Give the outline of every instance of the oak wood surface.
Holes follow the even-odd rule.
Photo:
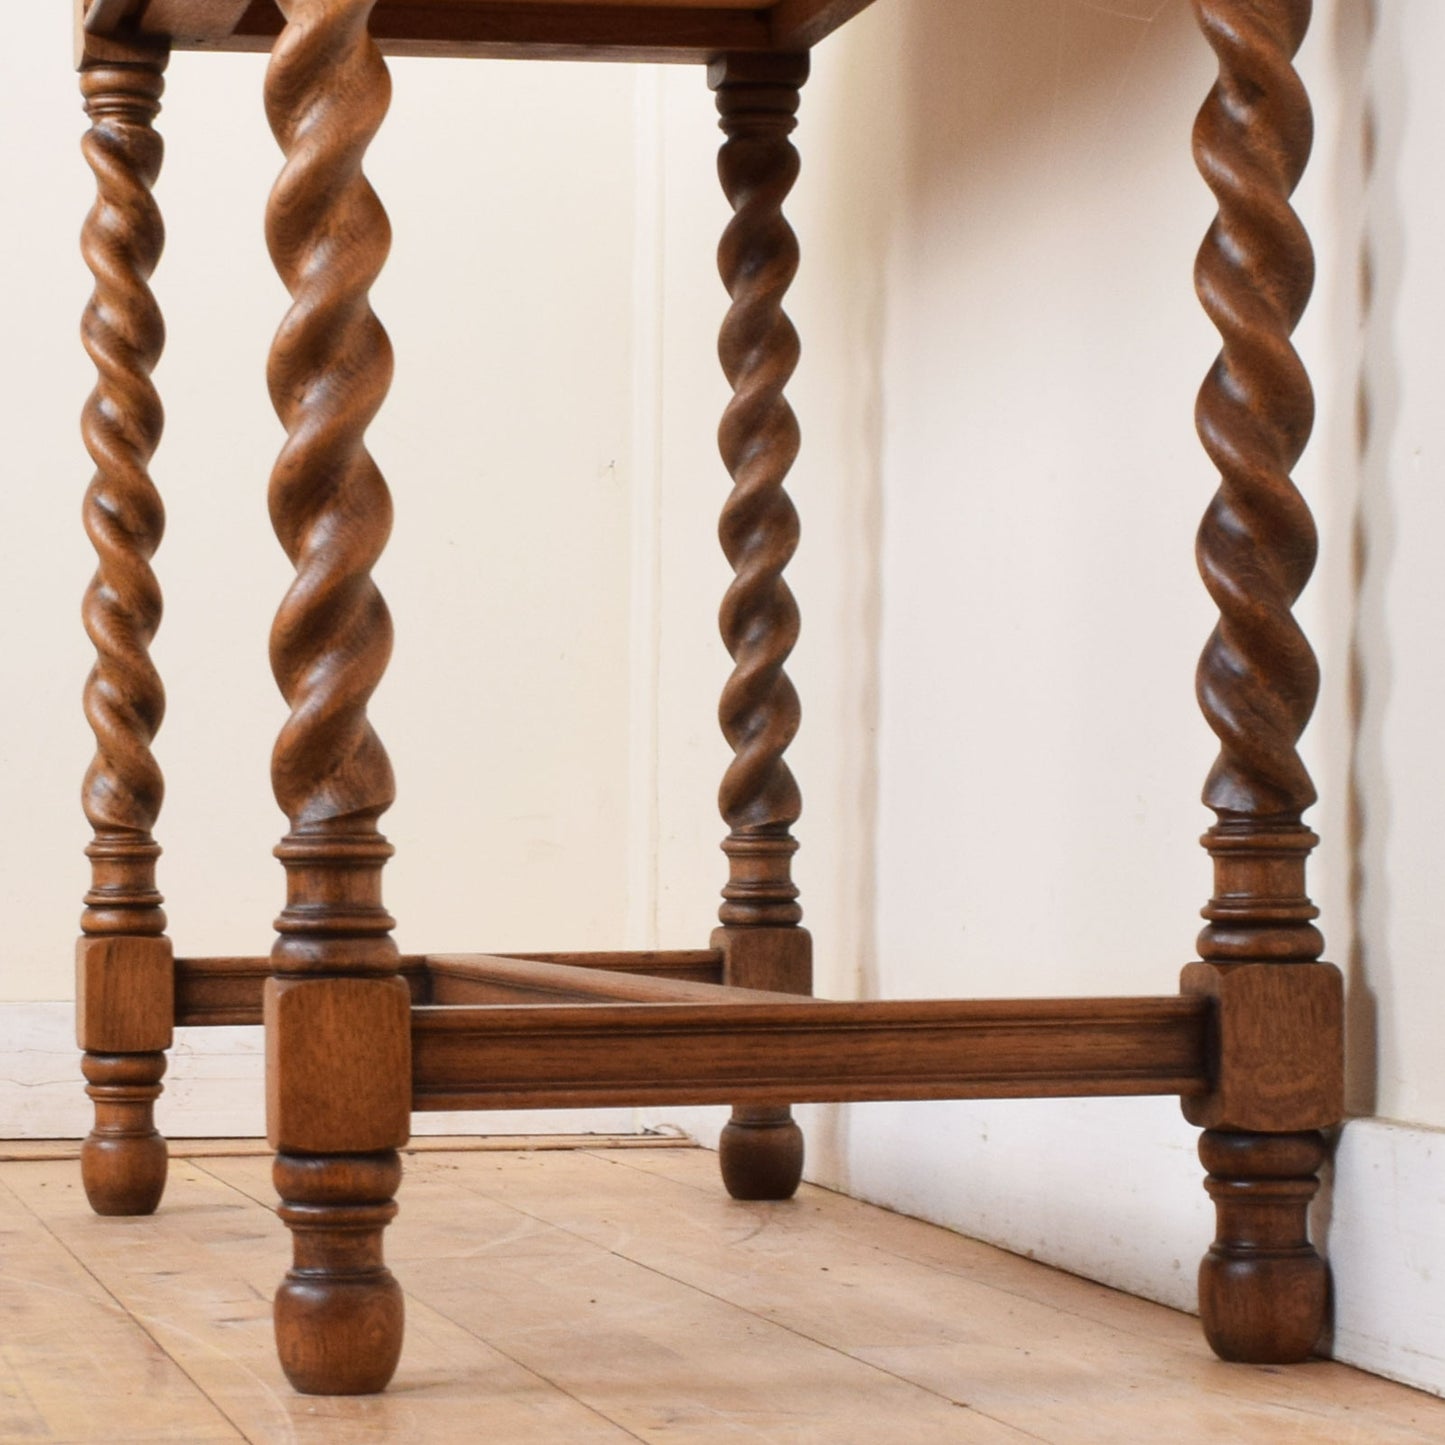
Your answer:
[[[1197,998],[839,1003],[566,1005],[521,1007],[420,1007],[412,1013],[414,1108],[433,1109],[596,1106],[605,1104],[751,1102],[1184,1093],[1205,1087],[1208,1003]]]
[[[167,57],[163,46],[91,45],[80,39],[80,86],[89,123],[81,148],[96,180],[96,199],[82,231],[82,250],[95,287],[81,325],[85,348],[96,369],[96,383],[82,414],[82,435],[95,466],[82,513],[98,562],[81,610],[96,656],[83,697],[96,748],[82,786],[82,802],[93,836],[86,850],[91,872],[77,951],[77,1031],[95,1124],[82,1155],[82,1175],[94,1209],[108,1215],[145,1214],[157,1208],[166,1179],[166,1148],[153,1123],[172,1027],[171,949],[155,871],[160,848],[153,834],[164,795],[164,779],[151,747],[165,712],[165,691],[149,650],[163,613],[160,587],[150,563],[164,534],[164,506],[148,470],[163,428],[163,407],[151,377],[164,343],[164,320],[149,283],[164,246],[164,223],[152,191],[161,167],[164,146],[156,129]]]
[[[392,346],[368,299],[390,249],[390,222],[364,171],[364,157],[388,110],[391,79],[367,27],[374,0],[284,0],[286,24],[271,53],[264,88],[265,113],[285,160],[265,210],[267,248],[292,301],[269,349],[267,387],[287,436],[272,472],[268,501],[275,535],[296,571],[271,628],[271,668],[289,711],[271,755],[271,784],[290,828],[275,850],[287,877],[266,996],[268,1135],[279,1149],[273,1170],[280,1217],[291,1231],[294,1259],[274,1297],[275,1341],[292,1386],[307,1394],[361,1394],[383,1390],[400,1358],[404,1311],[401,1290],[383,1262],[382,1233],[395,1215],[401,1168],[396,1148],[408,1139],[409,994],[382,894],[382,868],[393,851],[378,827],[396,792],[388,755],[368,716],[368,703],[390,660],[391,615],[371,574],[391,531],[391,493],[366,444],[366,433],[391,385]]]
[[[1234,963],[1199,963],[1186,966],[1180,979],[1183,993],[1212,999],[1210,1090],[1182,1101],[1186,1118],[1203,1128],[1291,1132],[1334,1127],[1343,1118],[1343,981],[1339,970],[1328,964]]]
[[[791,996],[673,978],[659,978],[615,970],[598,970],[543,961],[481,954],[436,954],[427,956],[426,965],[432,1004],[613,1001],[617,1002],[687,1002],[713,1004],[769,1001],[778,1003],[811,1002]]]
[[[697,950],[646,950],[594,952],[576,951],[524,952],[509,951],[503,956],[524,960],[535,960],[588,968],[691,979],[696,982],[722,983],[723,955],[720,949],[710,948]]]
[[[184,1026],[258,1025],[263,1022],[263,991],[272,969],[270,957],[179,958],[174,961],[175,1023]],[[586,953],[510,954],[508,958],[557,963],[605,975],[632,974],[699,983],[721,983],[723,964],[720,950],[680,950]],[[397,971],[407,982],[413,1003],[444,1002],[433,995],[433,971],[428,956],[403,954]],[[526,1001],[518,991],[514,1001]]]
[[[1331,1127],[1341,1117],[1343,1058],[1339,980],[1318,963],[1324,944],[1306,886],[1306,858],[1319,839],[1301,819],[1317,794],[1296,746],[1314,707],[1320,679],[1315,656],[1292,610],[1314,567],[1318,543],[1310,509],[1290,476],[1312,430],[1314,406],[1309,377],[1290,340],[1313,287],[1311,241],[1289,201],[1309,157],[1313,125],[1309,100],[1293,61],[1309,26],[1312,0],[1193,0],[1200,29],[1218,59],[1218,77],[1195,121],[1194,158],[1219,207],[1195,261],[1196,294],[1221,337],[1221,349],[1197,396],[1199,438],[1219,473],[1219,485],[1199,528],[1196,551],[1201,576],[1220,614],[1196,669],[1199,703],[1221,746],[1202,793],[1217,819],[1203,840],[1214,866],[1214,887],[1198,942],[1201,963],[1186,969],[1184,987],[1215,995],[1219,1025],[1216,1085],[1207,1098],[1185,1100],[1185,1115],[1209,1126],[1199,1145],[1217,1215],[1217,1236],[1199,1269],[1205,1335],[1225,1359],[1281,1363],[1305,1359],[1326,1327],[1329,1276],[1309,1237],[1308,1211],[1327,1152],[1323,1134],[1294,1131]]]
[[[124,1231],[95,1230],[72,1163],[12,1165],[0,1175],[0,1266],[6,1278],[0,1301],[0,1439],[7,1441],[117,1441],[117,1413],[124,1401],[125,1439],[137,1445],[161,1445],[182,1440],[199,1445],[240,1441],[246,1438],[214,1405],[203,1389],[129,1313],[119,1309],[91,1260],[65,1242],[71,1223],[89,1232],[92,1246],[136,1249],[136,1237]],[[153,1264],[162,1268],[165,1255],[157,1252]]]
[[[80,938],[76,951],[76,1034],[79,1047],[105,1053],[146,1052],[169,1049],[173,1039],[174,976],[171,941],[163,936],[114,934]]]
[[[272,963],[268,956],[235,957],[179,958],[174,961],[175,1021],[178,1026],[260,1025],[263,1021],[264,984],[271,975]],[[397,971],[407,982],[413,1002],[429,1002],[425,959],[419,955],[403,955]]]
[[[1272,1445],[1431,1445],[1445,1433],[1445,1402],[1327,1361],[1288,1371],[1224,1367],[1208,1355],[1193,1319],[926,1224],[807,1185],[790,1205],[740,1205],[717,1190],[715,1156],[699,1149],[606,1148],[597,1140],[589,1150],[412,1154],[389,1253],[409,1293],[409,1338],[392,1392],[372,1399],[297,1397],[286,1388],[274,1360],[267,1300],[279,1252],[265,1155],[191,1161],[176,1144],[169,1207],[150,1219],[102,1222],[90,1217],[69,1162],[0,1165],[0,1242],[7,1282],[0,1298],[0,1438],[96,1445],[235,1441],[344,1445],[383,1440],[472,1445],[480,1431],[508,1445],[777,1441],[801,1445],[972,1445],[1268,1442]]]
[[[385,54],[428,56],[515,56],[706,62],[726,53],[805,50],[865,8],[872,0],[378,0],[372,31]],[[276,0],[96,0],[86,17],[87,31],[95,37],[111,36],[138,23],[140,33],[166,37],[176,49],[268,50],[282,24]]]

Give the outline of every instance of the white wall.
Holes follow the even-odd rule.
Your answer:
[[[386,885],[405,949],[622,944],[628,905],[627,797],[629,672],[634,76],[624,67],[396,63],[393,111],[369,165],[394,219],[394,255],[374,298],[397,348],[396,385],[370,442],[394,489],[398,523],[378,576],[396,618],[397,654],[373,710],[403,783],[385,828],[399,848]],[[178,948],[188,953],[265,952],[282,891],[271,848],[285,827],[267,782],[270,747],[284,712],[266,661],[266,630],[290,572],[266,519],[266,480],[282,435],[264,393],[264,357],[286,298],[265,254],[260,216],[280,159],[259,107],[262,57],[184,55],[172,63],[162,121],[169,148],[158,195],[168,221],[168,249],[154,283],[171,331],[158,377],[169,428],[153,469],[170,511],[157,565],[168,607],[154,652],[167,683],[170,709],[156,749],[168,778],[161,877]],[[77,791],[92,746],[77,704],[90,657],[77,610],[93,561],[77,520],[88,469],[76,423],[91,377],[75,333],[90,284],[74,242],[93,187],[76,145],[83,123],[68,67],[70,19],[61,6],[29,6],[14,17],[3,54],[3,180],[14,207],[5,242],[9,292],[5,389],[10,484],[3,491],[10,696],[0,730],[6,828],[0,865],[8,927],[0,998],[67,998],[87,835]]]
[[[793,482],[805,538],[792,573],[806,627],[793,669],[806,711],[794,758],[806,802],[798,867],[824,991],[843,997],[1171,992],[1210,886],[1198,790],[1215,748],[1192,700],[1192,668],[1211,616],[1192,566],[1192,534],[1214,482],[1189,425],[1194,391],[1217,346],[1188,282],[1213,203],[1189,161],[1188,130],[1214,69],[1184,0],[881,0],[818,52],[802,115],[803,176],[790,209],[805,255],[791,305],[806,351],[792,394],[806,438]],[[698,71],[397,62],[395,108],[370,168],[397,225],[394,258],[375,300],[398,345],[397,385],[372,441],[397,494],[398,530],[380,578],[398,618],[398,653],[375,710],[401,781],[388,890],[404,948],[701,943],[724,872],[714,794],[725,757],[713,711],[726,666],[714,614],[727,575],[713,532],[726,485],[712,437],[726,394],[712,346],[725,301],[712,256],[727,211],[713,179],[713,106]],[[1297,201],[1319,247],[1319,289],[1298,341],[1316,381],[1321,419],[1299,478],[1322,524],[1321,567],[1300,611],[1324,661],[1325,689],[1306,747],[1322,796],[1313,890],[1349,984],[1351,1106],[1415,1127],[1347,1133],[1338,1199],[1319,1219],[1339,1268],[1342,1353],[1378,1369],[1445,1389],[1445,1326],[1428,1302],[1432,1231],[1398,1221],[1445,1112],[1431,924],[1442,770],[1436,762],[1439,513],[1440,229],[1433,160],[1445,12],[1426,1],[1323,0],[1300,63],[1317,105],[1317,156]],[[178,56],[167,102],[169,252],[158,284],[173,330],[161,380],[172,422],[156,469],[173,521],[159,565],[171,609],[157,651],[170,686],[163,880],[181,949],[262,952],[280,892],[265,762],[281,710],[265,668],[264,631],[286,571],[264,520],[264,479],[279,436],[261,387],[263,353],[283,300],[260,245],[259,215],[277,158],[258,111],[256,59]],[[89,378],[73,332],[88,283],[69,240],[87,203],[63,18],[27,6],[2,67],[1,179],[20,216],[4,241],[14,293],[3,388],[13,480],[3,495],[12,705],[0,716],[7,935],[0,999],[62,1000],[83,866],[76,786],[89,750],[75,698],[88,661],[74,611],[91,562],[74,516],[87,469],[73,426]],[[1189,1130],[1170,1100],[865,1106],[809,1111],[812,1176],[1186,1307],[1209,1222]],[[719,1118],[667,1111],[707,1135]]]

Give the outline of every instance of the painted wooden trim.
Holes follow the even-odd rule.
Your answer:
[[[1440,1227],[1445,1204],[1445,1131],[1380,1119],[1358,1119],[1344,1124],[1333,1163],[1332,1184],[1315,1213],[1332,1270],[1335,1302],[1332,1353],[1335,1359],[1445,1397],[1445,1231]]]

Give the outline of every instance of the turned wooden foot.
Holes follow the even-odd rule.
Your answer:
[[[786,1108],[736,1107],[720,1138],[719,1153],[722,1178],[729,1195],[738,1200],[784,1200],[792,1197],[801,1181],[804,1159],[804,1135]]]
[[[401,1180],[401,1162],[395,1150],[366,1156],[312,1158],[282,1154],[274,1162],[274,1182],[282,1200],[277,1213],[293,1232],[294,1262],[274,1297],[274,1322],[280,1363],[290,1383],[301,1393],[321,1395],[375,1394],[385,1388],[395,1371],[403,1342],[404,1308],[402,1291],[382,1259],[382,1231],[398,1211],[393,1195]]]
[[[1199,1155],[1209,1174],[1206,1185],[1217,1209],[1217,1237],[1201,1265],[1199,1279],[1201,1317],[1209,1345],[1222,1359],[1247,1363],[1293,1364],[1310,1356],[1325,1329],[1328,1294],[1328,1270],[1308,1239],[1308,1208],[1318,1189],[1316,1173],[1326,1157],[1323,1137],[1317,1132],[1265,1135],[1208,1130],[1201,1137]]]
[[[85,1053],[82,1063],[88,1094],[95,1104],[94,1128],[81,1147],[81,1173],[86,1195],[95,1213],[111,1216],[146,1215],[156,1211],[164,1191],[168,1162],[166,1142],[154,1127],[154,1103],[162,1091],[160,1081],[167,1063],[164,1052],[118,1055]]]

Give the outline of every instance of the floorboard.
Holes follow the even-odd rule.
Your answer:
[[[268,1299],[285,1265],[285,1235],[272,1216],[269,1158],[234,1146],[175,1161],[165,1206],[150,1220],[97,1220],[86,1208],[73,1159],[0,1161],[0,1442],[348,1441],[657,1442],[699,1445],[746,1440],[847,1445],[1044,1441],[1067,1445],[1266,1440],[1273,1445],[1388,1445],[1445,1440],[1445,1403],[1326,1361],[1286,1370],[1221,1365],[1208,1354],[1193,1320],[924,1224],[808,1186],[786,1206],[730,1202],[717,1184],[715,1155],[691,1148],[608,1148],[582,1139],[566,1150],[427,1148],[408,1157],[400,1218],[388,1233],[389,1257],[408,1294],[408,1342],[392,1391],[363,1401],[302,1399],[287,1389],[273,1358]]]

